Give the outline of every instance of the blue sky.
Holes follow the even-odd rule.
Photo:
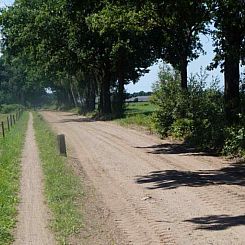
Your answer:
[[[205,55],[202,55],[197,59],[191,62],[190,63],[188,67],[188,75],[195,74],[200,72],[201,67],[206,68],[211,62],[214,57],[212,42],[211,36],[207,36],[201,35],[201,42],[206,53]],[[139,82],[134,85],[135,84],[130,84],[126,86],[127,92],[133,93],[131,92],[147,91],[151,91],[152,85],[152,84],[158,80],[159,65],[161,65],[161,62],[160,64],[156,64],[151,67],[149,73],[140,78]],[[223,74],[221,73],[219,68],[216,69],[212,71],[210,71],[206,72],[209,74],[207,81],[208,82],[212,81],[212,77],[215,78],[217,77],[222,83],[223,79]]]
[[[7,6],[11,5],[14,1],[15,0],[0,0],[0,7],[6,6],[7,4]]]
[[[197,60],[193,61],[189,64],[188,70],[188,74],[194,74],[199,72],[201,67],[205,68],[209,65],[212,60],[214,56],[211,37],[202,35],[201,37],[201,41],[203,45],[204,50],[206,51],[206,55],[201,55]],[[130,84],[126,86],[126,90],[131,93],[135,92],[144,91],[151,91],[152,85],[152,84],[158,80],[159,64],[156,64],[151,67],[150,68],[150,72],[141,77],[138,83],[134,84]],[[220,73],[220,69],[216,69],[207,73],[209,73],[209,81],[211,81],[213,76],[214,77],[218,77],[222,82],[223,80],[223,74]],[[7,6],[11,5],[14,1],[15,0],[0,0],[0,7]]]

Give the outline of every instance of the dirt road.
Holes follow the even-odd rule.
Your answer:
[[[43,112],[44,117],[56,131],[65,134],[69,144],[75,151],[83,167],[96,189],[102,196],[117,226],[126,235],[123,244],[222,244],[245,244],[245,165],[227,162],[218,158],[195,153],[192,149],[186,149],[178,145],[170,144],[155,137],[132,130],[123,128],[112,123],[91,121],[66,113]]]
[[[48,210],[44,202],[43,191],[43,184],[42,180],[43,178],[40,159],[39,158],[37,146],[35,140],[33,125],[33,119],[31,113],[30,115],[25,143],[22,159],[21,191],[20,196],[21,200],[19,208],[19,213],[17,226],[14,245],[52,245],[56,243],[53,236],[50,232],[48,228]]]

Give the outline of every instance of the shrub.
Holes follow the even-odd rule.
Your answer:
[[[186,118],[182,118],[184,119],[178,119],[175,121],[173,123],[171,127],[171,131],[170,131],[172,136],[179,139],[183,139],[191,136],[193,129],[193,120]]]
[[[245,130],[244,123],[242,123],[239,125],[228,127],[225,129],[226,136],[223,149],[222,151],[224,155],[228,155],[245,156]],[[243,122],[245,121],[244,119],[240,121]]]
[[[189,81],[188,87],[188,91],[183,91],[180,87],[180,77],[177,72],[169,68],[164,67],[159,76],[160,80],[154,87],[152,102],[156,104],[158,109],[154,114],[153,118],[157,132],[164,137],[171,135],[177,138],[183,138],[190,143],[194,144],[199,147],[205,149],[213,149],[220,150],[224,143],[224,121],[223,96],[217,86],[217,81],[214,81],[212,85],[208,88],[204,87],[206,86],[205,81],[206,77],[205,73],[201,73],[201,75],[192,76]]]
[[[10,113],[14,111],[16,111],[20,109],[24,109],[24,106],[23,106],[19,104],[4,104],[0,105],[0,112],[5,114]]]

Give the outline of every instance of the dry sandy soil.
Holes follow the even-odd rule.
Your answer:
[[[14,245],[55,245],[55,240],[52,234],[48,229],[49,219],[49,212],[45,204],[43,193],[43,177],[40,159],[39,158],[37,146],[35,140],[33,125],[33,118],[31,112],[30,115],[27,132],[22,159],[22,167],[21,186],[20,197],[21,201],[19,207],[19,213]]]
[[[93,121],[67,113],[42,111],[44,117],[58,133],[65,133],[69,147],[72,147],[82,167],[98,194],[102,197],[104,205],[115,225],[121,231],[122,237],[115,243],[120,244],[208,244],[237,245],[245,244],[245,167],[244,163],[229,162],[223,159],[196,152],[192,149],[188,149],[180,145],[161,140],[154,136],[121,127],[113,123]]]

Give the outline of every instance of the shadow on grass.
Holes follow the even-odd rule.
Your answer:
[[[155,171],[151,172],[147,175],[141,176],[136,176],[136,183],[141,184],[152,184],[146,189],[173,189],[185,186],[190,187],[198,187],[214,185],[234,185],[245,186],[245,165],[244,161],[239,163],[234,163],[227,167],[216,170],[210,170],[188,171],[179,171],[175,170]]]
[[[209,216],[193,218],[188,220],[183,221],[186,222],[193,223],[198,225],[196,229],[203,230],[216,230],[216,231],[220,230],[224,230],[234,226],[238,226],[245,225],[245,215],[234,216],[222,215],[213,215]]]
[[[140,110],[130,109],[128,110],[124,113],[124,117],[129,116],[143,115],[146,116],[152,115],[153,112],[151,111],[145,111],[145,112]]]

